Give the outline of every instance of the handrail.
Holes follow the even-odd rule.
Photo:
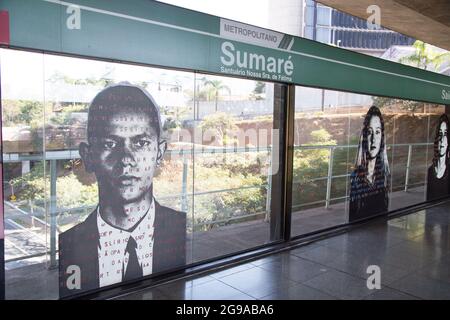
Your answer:
[[[9,163],[27,161],[57,160],[66,160],[81,159],[77,148],[72,150],[64,150],[46,151],[45,154],[41,153],[32,155],[26,154],[23,155],[19,153],[3,153],[3,163]],[[194,146],[193,148],[187,149],[167,150],[165,154],[168,155],[181,155],[204,154],[222,154],[233,153],[256,152],[271,151],[272,147],[271,146],[259,147],[239,147],[235,146],[231,147],[201,146]],[[311,149],[348,148],[354,148],[359,146],[357,145],[315,145],[303,144],[294,146],[294,150],[302,149],[306,150]],[[387,147],[418,146],[434,145],[432,143],[403,143],[399,144],[388,144]]]
[[[250,185],[252,186],[247,186],[198,192],[187,192],[185,196],[190,197],[218,193],[228,192],[249,189],[254,189],[263,188],[268,189],[268,185]],[[262,148],[251,147],[231,148],[221,148],[221,152],[214,150],[206,150],[208,151],[198,152],[202,154],[206,153],[208,154],[227,153],[233,151],[236,153],[243,152],[267,151],[272,148],[269,146]],[[302,150],[327,149],[332,150],[338,148],[353,148],[359,145],[296,145],[293,149]],[[310,182],[314,181],[327,180],[346,177],[351,174],[332,175],[328,174],[327,176],[317,177],[313,179],[309,179]],[[425,146],[433,145],[433,143],[404,143],[402,144],[392,144],[387,147],[399,147],[406,146],[410,147],[415,146]],[[83,210],[87,208],[93,208],[96,206],[81,206],[83,207],[69,208],[57,208],[56,214],[57,213]],[[181,193],[166,196],[160,197],[163,200],[177,198],[185,194]],[[169,154],[171,152],[177,154],[190,154],[184,149],[179,150],[168,150]],[[409,160],[407,170],[408,174],[410,169],[416,167],[410,165],[411,152],[408,152],[408,158]],[[324,200],[328,202],[336,199],[330,198]],[[74,156],[74,151],[70,151],[71,156]],[[22,158],[18,157],[16,161],[21,161]],[[300,181],[294,181],[293,183],[303,183]],[[333,157],[330,157],[329,162],[332,162]],[[332,166],[329,166],[329,172],[332,170]],[[30,159],[27,154],[26,159]],[[62,160],[62,157],[57,159]],[[303,205],[310,205],[308,203]],[[50,157],[54,159],[56,157]],[[69,158],[73,160],[73,157]],[[22,160],[25,161],[29,160]]]
[[[293,184],[325,180],[327,183],[325,199],[292,206],[295,208],[315,205],[325,202],[325,207],[329,208],[331,202],[348,198],[348,195],[337,197],[331,197],[332,179],[348,177],[351,173],[335,175],[333,173],[334,151],[336,149],[355,148],[359,145],[296,145],[293,150],[308,150],[327,149],[330,151],[327,175],[322,177],[317,177],[303,181],[294,181]],[[182,155],[184,159],[186,155],[201,154],[209,154],[213,155],[233,153],[256,152],[270,152],[271,146],[265,147],[240,147],[226,148],[214,147],[173,150],[168,150],[168,155]],[[182,202],[186,202],[184,207],[188,209],[187,198],[191,197],[228,192],[232,192],[247,189],[265,189],[268,194],[271,192],[270,183],[262,185],[254,185],[232,188],[195,192],[187,192],[187,188],[182,188],[185,192],[159,197],[159,200],[175,199],[180,198]],[[430,146],[434,143],[404,143],[400,144],[393,144],[387,145],[388,148],[397,147],[408,147],[405,186],[404,191],[407,192],[409,186],[426,184],[426,181],[422,183],[409,183],[409,176],[412,168],[421,167],[427,167],[424,165],[411,166],[412,148],[416,146]],[[45,154],[47,160],[53,161],[75,159],[79,158],[78,151],[74,150],[68,150],[66,151],[50,151]],[[14,162],[38,160],[43,160],[43,154],[39,155],[24,155],[4,156],[4,162]],[[247,218],[264,214],[264,211],[246,215],[231,217],[217,221],[208,221],[195,226],[203,226],[228,222]],[[57,215],[64,212],[69,213],[77,211],[81,211],[92,210],[96,206],[83,206],[74,208],[57,208],[51,215]],[[6,204],[12,208],[28,215],[30,214],[9,202],[5,201]],[[56,248],[51,248],[50,253],[56,255]],[[48,223],[36,217],[37,221],[44,223],[48,227]],[[183,166],[183,170],[187,170],[187,166]],[[56,177],[53,177],[52,181],[56,182]],[[29,257],[24,255],[23,260]],[[56,232],[60,232],[59,227]],[[18,259],[14,258],[15,262]]]

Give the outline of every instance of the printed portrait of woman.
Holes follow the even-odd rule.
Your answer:
[[[449,149],[448,147],[449,135],[448,131],[449,127],[449,120],[446,114],[442,114],[439,119],[434,138],[434,154],[432,164],[428,169],[427,182],[427,200],[431,200],[449,196],[449,176],[448,172],[449,158]]]
[[[361,132],[355,166],[355,169],[351,175],[350,205],[349,208],[349,221],[352,221],[372,216],[387,211],[389,204],[389,182],[390,174],[385,143],[385,131],[384,122],[380,111],[377,107],[372,106],[367,113],[364,119],[363,127]]]

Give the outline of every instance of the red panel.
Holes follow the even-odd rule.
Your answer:
[[[9,20],[9,15],[8,11],[0,11],[0,44],[5,44],[9,45],[10,41],[10,37]]]

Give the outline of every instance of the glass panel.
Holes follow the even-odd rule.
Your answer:
[[[349,185],[349,177],[353,164],[359,125],[360,112],[357,108],[367,108],[371,102],[370,97],[354,94],[318,89],[297,86],[295,103],[294,176],[292,227],[291,232],[294,236],[345,223],[347,222],[347,200]],[[355,117],[359,121],[352,121]]]
[[[438,136],[436,131],[441,117],[445,118],[445,108],[442,106],[403,100],[389,99],[388,101],[390,110],[395,110],[395,143],[393,146],[393,158],[394,164],[392,170],[392,191],[404,190],[403,197],[392,197],[390,208],[392,210],[424,201],[431,198],[448,195],[448,187],[441,186],[440,190],[435,189],[434,185],[441,184],[446,175],[440,179],[433,181],[432,177],[436,175],[432,168],[435,160],[434,149],[434,140]],[[430,178],[428,186],[430,188],[427,193],[426,187],[427,185],[427,177]],[[443,164],[442,168],[446,167],[446,160]],[[433,195],[438,190],[437,194]]]
[[[314,28],[312,27],[305,27],[305,38],[312,39],[314,36]]]
[[[448,120],[448,106],[427,105],[427,110],[430,114],[429,129],[429,146],[427,154],[427,165],[429,165],[427,173],[427,200],[431,200],[447,196],[449,191],[447,189],[449,177],[448,179],[449,154],[448,143],[449,138],[448,133],[448,129],[449,125]],[[433,142],[433,148],[430,147]]]
[[[317,28],[317,41],[325,43],[330,43],[331,39],[331,30],[328,28]]]
[[[315,23],[314,18],[314,7],[307,7],[305,14],[305,24],[306,26],[310,26],[314,27]]]
[[[256,81],[210,76],[153,68],[1,49],[5,189],[6,293],[8,299],[55,299],[174,269],[196,262],[237,252],[280,239],[282,235],[274,229],[280,226],[280,210],[272,210],[272,191],[280,189],[280,181],[271,179],[278,174],[280,147],[280,118],[286,102],[284,86]]]
[[[292,231],[293,236],[313,231],[416,204],[435,197],[441,197],[449,194],[448,182],[446,169],[448,161],[446,119],[444,106],[435,105],[411,101],[362,95],[333,91],[300,87],[296,87],[294,173]]]
[[[207,259],[243,250],[269,242],[271,203],[270,195],[272,186],[269,171],[273,153],[273,138],[279,140],[274,129],[274,85],[270,83],[198,74],[196,78],[196,96],[195,103],[198,116],[192,124],[193,128],[202,139],[193,143],[193,152],[194,172],[193,176],[194,196],[191,203],[194,208],[193,225],[193,261]]]
[[[192,186],[188,181],[192,176],[191,151],[184,152],[183,131],[189,119],[193,119],[194,75],[190,73],[7,50],[2,50],[2,91],[5,176],[6,237],[7,241],[7,298],[54,298],[122,281],[122,274],[115,267],[129,264],[122,263],[120,243],[127,243],[122,235],[132,234],[136,239],[136,257],[142,267],[142,275],[158,272],[188,263],[186,251],[191,252],[191,245],[186,239],[186,222],[192,214],[192,209],[187,206]],[[136,231],[146,223],[145,217],[153,219],[153,233],[150,228],[146,235],[154,235],[153,251],[142,253],[144,230]],[[91,232],[91,228],[113,228],[109,230]],[[82,275],[79,283],[76,277],[78,268]],[[108,210],[119,220],[109,219]],[[147,108],[148,100],[158,108]],[[148,203],[136,202],[148,198],[153,199]],[[97,258],[102,253],[112,258]],[[155,257],[155,264],[150,264],[150,257]],[[115,238],[108,238],[110,231],[115,234]],[[135,228],[127,228],[137,220]],[[157,131],[161,135],[156,143]],[[137,216],[144,212],[142,220]],[[58,280],[58,264],[61,272]],[[130,251],[124,257],[129,259]]]
[[[317,24],[320,25],[324,26],[328,26],[330,25],[331,17],[331,8],[327,7],[318,6],[317,9]]]
[[[12,50],[0,49],[1,67],[3,159],[4,214],[5,224],[5,260],[6,298],[11,299],[20,298],[21,294],[28,291],[31,299],[39,295],[21,286],[26,283],[32,283],[32,277],[46,270],[46,254],[48,250],[48,245],[46,239],[47,226],[46,217],[46,197],[45,178],[46,164],[43,158],[44,147],[43,143],[45,112],[49,107],[45,100],[44,91],[44,63],[42,54],[29,53]],[[28,269],[32,264],[35,274],[31,276]],[[37,277],[38,286],[45,282]],[[44,295],[51,294],[47,291]]]
[[[55,118],[63,118],[71,127],[73,136],[78,138],[73,144],[80,154],[74,159],[69,155],[60,163],[50,161],[50,185],[48,189],[52,190],[52,172],[56,177],[56,198],[51,194],[50,200],[57,209],[59,232],[59,274],[60,295],[65,296],[138,278],[189,264],[190,260],[191,245],[187,236],[193,209],[188,206],[192,185],[187,181],[192,175],[191,154],[189,148],[185,148],[191,141],[185,134],[187,122],[194,117],[193,105],[194,77],[192,73],[84,60],[53,56],[46,56],[47,75],[55,83],[46,85],[47,95],[64,92],[61,88],[69,86],[71,92],[82,92],[88,95],[85,102],[82,94],[74,96],[81,105],[71,100],[69,107],[47,117],[49,123]],[[71,150],[71,144],[69,139],[64,147],[56,145],[57,149]],[[71,276],[75,275],[81,270],[81,281],[77,284]],[[51,141],[54,145],[56,139],[52,136],[46,144],[49,153]],[[50,222],[50,250],[54,237]],[[77,70],[70,69],[64,65],[77,65]],[[81,136],[76,134],[78,128],[87,135]],[[50,266],[57,261],[50,255]],[[59,99],[58,103],[64,106],[66,101]],[[88,236],[91,240],[83,241]]]

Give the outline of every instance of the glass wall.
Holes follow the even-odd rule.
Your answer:
[[[445,117],[445,106],[411,101],[369,96],[350,93],[302,87],[296,86],[294,168],[292,203],[292,235],[295,236],[365,218],[372,215],[410,206],[432,198],[448,195],[448,187],[441,179],[437,179],[447,187],[442,188],[444,194],[434,196],[436,182],[427,182],[433,177],[437,161],[435,150],[442,145],[446,148],[446,142],[439,143],[440,135],[446,138],[446,132],[437,130]],[[446,175],[446,159],[442,167]]]
[[[249,249],[278,239],[270,236],[273,213],[271,192],[281,187],[270,178],[277,173],[280,139],[280,115],[286,102],[283,86],[270,83],[66,57],[1,49],[3,145],[4,158],[6,299],[54,299],[182,267],[186,265]]]
[[[283,236],[282,183],[283,130],[288,91],[286,85],[226,77],[2,49],[0,53],[1,70],[6,282],[6,299],[56,299],[180,268],[281,240]],[[295,94],[294,156],[291,235],[297,236],[448,195],[448,122],[445,106],[296,86]]]

